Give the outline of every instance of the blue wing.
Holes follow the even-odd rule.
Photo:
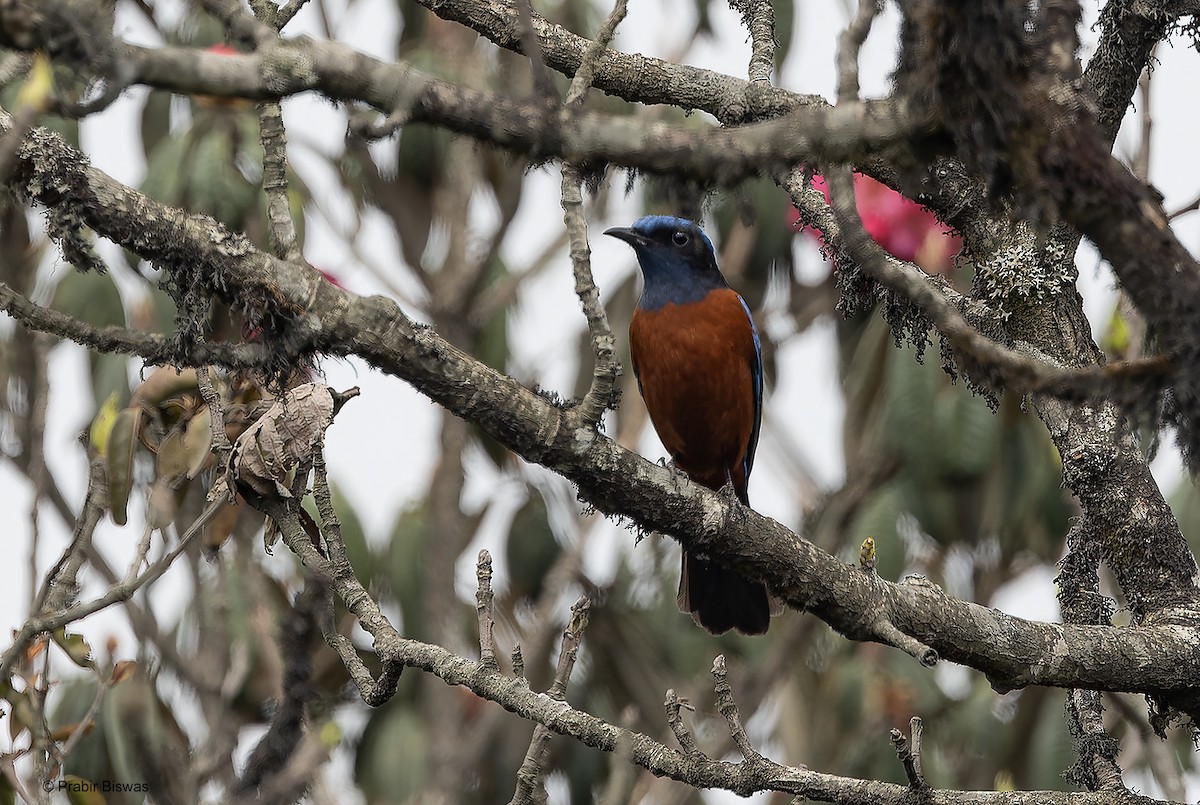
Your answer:
[[[744,298],[738,296],[750,324],[755,353],[754,361],[751,370],[754,399],[754,422],[749,441],[743,461],[745,477],[748,481],[753,465],[760,432],[763,395],[763,373],[761,343],[751,312]]]

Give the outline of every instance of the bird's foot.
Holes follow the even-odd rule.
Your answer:
[[[746,507],[739,498],[732,482],[733,481],[729,481],[718,490],[718,494],[722,497],[729,506],[732,512],[740,515],[744,515]]]
[[[668,470],[671,474],[672,480],[676,491],[680,491],[682,484],[688,480],[687,474],[676,463],[673,459],[669,460],[661,457],[657,463]]]

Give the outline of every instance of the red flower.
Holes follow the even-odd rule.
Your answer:
[[[961,238],[928,210],[872,178],[856,173],[854,179],[857,209],[867,233],[882,247],[898,259],[917,264],[929,273],[944,273],[952,267],[952,259],[961,248]],[[822,176],[813,177],[812,183],[829,201],[829,193]],[[793,226],[799,226],[799,214],[793,207],[789,212],[789,219]],[[815,236],[819,237],[819,233],[809,230]]]

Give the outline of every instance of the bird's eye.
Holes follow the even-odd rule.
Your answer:
[[[672,242],[679,247],[685,247],[690,241],[690,237],[686,232],[680,231],[675,231],[672,236]]]

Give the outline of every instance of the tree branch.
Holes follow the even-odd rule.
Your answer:
[[[381,62],[337,42],[279,38],[247,14],[251,23],[241,23],[234,4],[209,0],[209,5],[223,10],[220,17],[259,45],[255,53],[234,55],[177,47],[145,48],[119,41],[112,46],[123,64],[123,80],[176,92],[269,101],[314,89],[337,101],[361,100],[386,113],[411,107],[410,120],[435,123],[457,132],[538,158],[554,156],[573,162],[613,162],[650,171],[684,174],[701,181],[730,183],[773,167],[780,169],[800,161],[858,161],[884,146],[929,133],[929,121],[922,111],[882,99],[845,112],[820,101],[762,88],[753,91],[787,101],[764,108],[753,102],[754,118],[783,115],[778,119],[737,128],[700,130],[595,113],[549,108],[538,99],[518,100],[454,85],[431,77],[408,64]],[[640,60],[602,49],[596,66],[595,81],[603,89],[606,70],[616,57],[631,67]],[[50,35],[35,26],[17,40],[7,39],[0,15],[0,43],[22,48],[35,46],[38,35]],[[593,42],[576,37],[580,45],[572,72]],[[743,109],[736,115],[718,115],[723,121],[740,122],[751,110]],[[57,12],[52,5],[36,18],[44,24]],[[709,86],[701,109],[712,105],[714,87]],[[23,8],[32,0],[14,0],[14,7]]]
[[[1007,389],[1017,393],[1042,393],[1068,400],[1088,400],[1107,395],[1120,396],[1128,393],[1124,387],[1134,385],[1150,391],[1168,382],[1175,363],[1163,356],[1074,369],[1062,365],[1047,356],[1032,357],[1033,345],[1027,345],[1023,351],[1009,347],[982,333],[967,317],[992,323],[996,314],[978,301],[963,296],[940,277],[925,274],[918,266],[895,259],[873,242],[860,225],[846,226],[849,219],[859,220],[852,189],[843,189],[832,207],[825,202],[822,194],[806,184],[800,171],[790,171],[780,182],[806,223],[820,232],[825,242],[843,247],[847,255],[838,270],[843,273],[860,271],[915,304],[950,345],[959,367],[970,374],[977,383],[997,390]]]
[[[517,773],[517,787],[508,805],[528,805],[535,802],[546,802],[546,794],[543,783],[548,757],[547,752],[552,730],[540,722],[535,728],[526,754]],[[552,685],[546,695],[552,701],[565,702],[565,696],[580,644],[589,619],[590,603],[588,597],[582,597],[572,606],[570,619],[564,632],[557,665]]]
[[[279,523],[285,541],[311,570],[329,579],[352,613],[370,618],[362,623],[373,636],[382,661],[425,670],[453,686],[461,686],[550,731],[575,738],[586,745],[608,752],[626,751],[631,761],[656,775],[668,777],[699,787],[726,789],[746,796],[757,791],[778,791],[816,800],[854,805],[909,805],[913,794],[907,786],[837,776],[777,764],[754,753],[756,760],[733,764],[708,759],[700,753],[675,751],[643,734],[615,726],[551,696],[534,693],[522,677],[510,677],[438,646],[401,637],[364,592],[349,568],[336,568],[316,551],[295,517],[284,516]],[[1015,796],[1043,805],[1150,805],[1151,800],[1131,794],[1040,791],[1015,794],[1011,792],[931,790],[923,793],[922,801],[934,805],[1012,805]],[[282,505],[268,502],[267,508],[283,515]],[[560,656],[559,676],[569,655]],[[669,691],[667,705],[670,713],[673,697]]]
[[[880,639],[870,628],[881,617],[948,659],[982,670],[999,689],[1035,684],[1162,693],[1184,690],[1199,683],[1178,670],[1193,667],[1190,631],[1165,614],[1154,625],[1133,629],[1032,623],[947,596],[937,587],[869,581],[859,569],[846,565],[771,520],[749,510],[735,516],[724,500],[623,448],[554,403],[454,348],[427,326],[412,322],[391,299],[355,296],[325,282],[316,271],[262,254],[209,219],[166,208],[90,167],[56,136],[37,129],[20,152],[23,186],[37,202],[67,206],[100,233],[175,271],[193,271],[211,291],[229,300],[257,299],[279,313],[302,310],[305,342],[340,355],[357,354],[375,366],[406,381],[456,415],[474,422],[526,460],[547,466],[577,485],[582,498],[606,513],[631,517],[643,526],[672,535],[688,548],[701,550],[754,579],[763,580],[793,608],[809,610],[852,639]],[[377,608],[361,615],[368,630],[380,615]],[[1175,612],[1186,624],[1187,612]]]
[[[748,67],[748,78],[752,84],[770,85],[771,77],[774,67],[776,42],[775,33],[775,13],[771,0],[730,0],[730,6],[741,14],[751,40],[751,55]]]
[[[139,356],[149,365],[175,365],[183,367],[213,364],[232,369],[258,368],[264,364],[269,353],[262,344],[190,343],[181,348],[177,339],[116,326],[96,327],[55,310],[36,304],[5,283],[0,282],[0,308],[30,330],[45,332],[77,343],[97,352],[124,354]]]

